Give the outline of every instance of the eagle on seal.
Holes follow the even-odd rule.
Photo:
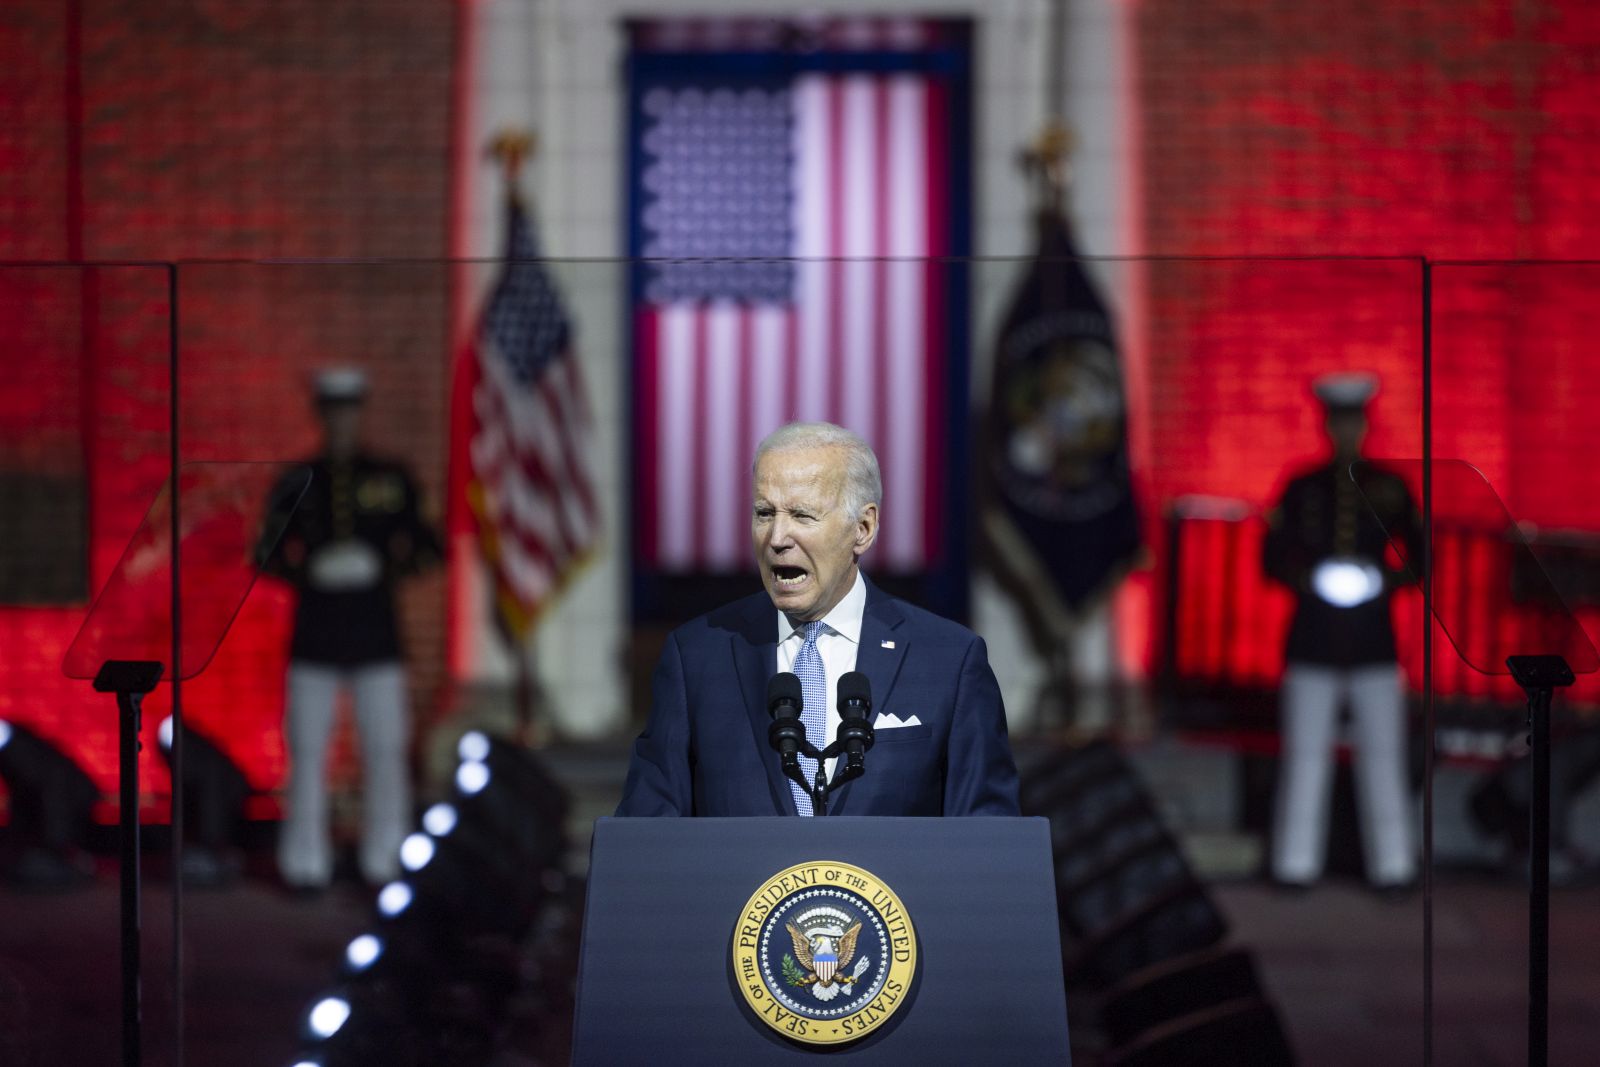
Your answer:
[[[813,977],[807,981],[814,982],[813,994],[822,1000],[832,999],[839,990],[833,986],[837,975],[841,984],[853,983],[857,975],[846,976],[839,974],[855,957],[857,940],[863,924],[859,921],[840,935],[837,928],[818,930],[809,936],[791,922],[786,924],[798,961]]]

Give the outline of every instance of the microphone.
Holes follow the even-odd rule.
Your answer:
[[[864,769],[864,754],[875,742],[874,730],[870,724],[871,699],[869,679],[863,672],[853,671],[842,676],[837,683],[837,708],[841,719],[837,737],[843,743],[846,757],[846,770],[850,778],[859,775]]]
[[[773,721],[769,726],[769,742],[780,754],[783,773],[812,798],[813,813],[824,814],[826,807],[826,786],[822,779],[826,767],[806,737],[804,724],[800,718],[803,705],[803,692],[800,680],[794,673],[782,672],[770,678],[767,690],[768,709]],[[798,760],[800,750],[817,760],[817,782],[808,782]]]
[[[792,761],[796,761],[799,748],[805,738],[804,725],[800,719],[803,703],[802,683],[794,673],[782,672],[771,677],[767,689],[768,711],[773,720],[769,727],[769,743],[780,753],[786,766]]]

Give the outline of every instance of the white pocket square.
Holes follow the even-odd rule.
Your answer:
[[[902,720],[896,715],[888,713],[880,713],[873,723],[873,729],[878,730],[901,728],[921,725],[919,717],[915,714],[911,715],[909,719]]]

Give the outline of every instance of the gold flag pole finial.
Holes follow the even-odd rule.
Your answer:
[[[1071,180],[1069,157],[1074,147],[1074,136],[1059,120],[1052,119],[1047,121],[1036,138],[1020,153],[1020,162],[1026,173],[1035,180],[1041,207],[1052,206],[1059,208],[1065,191]]]
[[[501,164],[508,185],[514,188],[524,162],[537,152],[537,139],[533,133],[525,129],[507,128],[496,134],[489,143],[488,154]]]

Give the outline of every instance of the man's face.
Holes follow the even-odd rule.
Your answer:
[[[762,457],[755,470],[752,533],[756,556],[765,588],[776,607],[798,621],[822,619],[851,589],[858,557],[870,547],[877,533],[878,505],[868,504],[860,517],[850,515],[844,501],[846,457],[844,448],[831,446],[769,453]]]
[[[330,457],[342,459],[349,457],[355,453],[359,445],[361,422],[361,404],[349,402],[327,403],[318,404],[318,416],[322,423],[324,450]]]
[[[1336,454],[1342,457],[1352,457],[1359,455],[1367,430],[1367,420],[1364,413],[1357,411],[1335,411],[1329,413],[1326,419],[1326,430]]]

